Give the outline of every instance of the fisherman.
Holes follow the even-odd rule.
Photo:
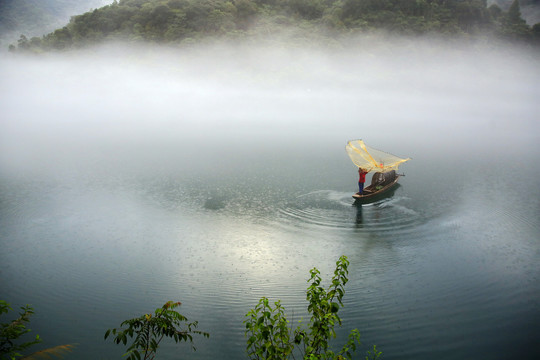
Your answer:
[[[363,169],[364,168],[359,167],[358,171],[359,175],[359,180],[358,182],[359,190],[358,194],[361,195],[363,194],[363,190],[365,181],[365,177],[368,172]]]

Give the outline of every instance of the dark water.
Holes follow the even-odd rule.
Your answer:
[[[223,74],[186,75],[188,70],[154,69],[155,57],[145,58],[131,68],[109,63],[94,64],[80,73],[85,60],[73,59],[60,69],[56,59],[35,59],[22,64],[6,60],[4,77],[0,197],[1,297],[16,306],[32,303],[36,311],[30,327],[46,341],[40,347],[79,343],[68,359],[119,359],[123,348],[103,339],[104,330],[119,325],[122,320],[155,310],[167,300],[182,301],[181,312],[211,334],[210,339],[196,338],[196,353],[187,346],[163,345],[162,358],[218,359],[245,359],[244,316],[262,296],[281,301],[294,321],[306,314],[305,291],[310,268],[317,267],[327,280],[342,253],[350,259],[341,337],[354,327],[362,332],[363,352],[376,343],[386,359],[477,359],[538,358],[540,326],[540,161],[537,94],[539,73],[534,61],[525,59],[517,70],[501,61],[482,70],[473,82],[469,75],[481,68],[466,55],[449,53],[463,61],[440,64],[438,58],[396,70],[386,55],[376,61],[356,55],[365,68],[356,70],[346,57],[294,63],[273,83],[267,75],[291,58],[278,54],[249,70],[230,65],[245,81],[233,86]],[[399,169],[406,174],[393,196],[363,207],[353,206],[351,196],[356,188],[356,171],[343,149],[350,138],[363,138],[369,145],[414,159]],[[319,67],[325,71],[314,76],[310,69]],[[433,80],[433,74],[448,74]]]

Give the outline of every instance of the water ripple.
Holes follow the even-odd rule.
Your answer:
[[[326,190],[320,190],[297,196],[294,200],[286,203],[279,210],[279,221],[286,226],[303,226],[314,230],[321,229],[358,229],[403,232],[412,231],[422,220],[422,216],[418,211],[408,206],[408,197],[398,196],[381,200],[370,204],[360,205],[355,205],[349,193]]]

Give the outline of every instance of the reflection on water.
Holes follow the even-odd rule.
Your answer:
[[[210,76],[200,78],[200,54],[180,57],[173,53],[144,54],[139,64],[124,66],[123,60],[50,57],[20,61],[2,59],[3,120],[0,126],[0,277],[2,297],[16,306],[31,302],[37,310],[31,328],[45,339],[43,347],[79,342],[72,359],[119,358],[124,349],[102,340],[104,330],[162,305],[167,300],[182,301],[181,312],[211,334],[210,339],[196,339],[197,353],[185,348],[185,359],[245,358],[244,315],[263,295],[281,301],[295,321],[306,315],[305,292],[310,268],[318,267],[324,278],[330,278],[337,259],[344,253],[351,262],[340,334],[357,327],[367,348],[375,342],[387,358],[428,359],[538,357],[539,315],[540,205],[537,101],[539,77],[536,62],[512,53],[514,62],[499,54],[444,50],[434,57],[432,47],[426,45],[427,58],[398,47],[393,56],[375,52],[296,55],[293,50],[274,53],[271,61],[254,49],[226,61],[222,55],[203,59],[217,70]],[[351,196],[356,189],[357,173],[344,151],[346,140],[362,137],[377,147],[414,158],[399,170],[407,173],[393,194],[371,204],[356,207]],[[284,71],[277,80],[260,69],[279,65]],[[178,354],[174,345],[163,345],[164,358]],[[258,65],[243,69],[235,58]],[[243,75],[232,82],[230,74]]]

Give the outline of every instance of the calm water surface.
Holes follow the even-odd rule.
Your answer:
[[[406,51],[393,58],[386,54],[310,57],[272,52],[249,69],[235,62],[222,72],[196,73],[201,61],[172,65],[149,55],[129,66],[116,60],[87,63],[85,59],[3,60],[2,140],[0,162],[0,191],[1,297],[16,306],[32,303],[36,311],[30,327],[44,339],[43,347],[69,343],[79,343],[68,359],[119,359],[123,348],[103,339],[104,330],[119,325],[122,320],[154,310],[168,300],[182,301],[180,311],[212,336],[195,340],[197,350],[165,344],[161,350],[163,358],[214,359],[245,359],[244,316],[262,296],[281,301],[294,321],[306,314],[305,291],[310,268],[317,267],[328,280],[340,255],[347,255],[351,263],[340,336],[358,327],[366,351],[375,343],[387,359],[477,359],[538,358],[540,326],[540,162],[538,114],[539,74],[536,63],[525,56],[517,70],[502,60],[487,66],[491,54],[446,53],[453,61],[429,57],[421,64],[408,58]],[[351,196],[356,188],[356,170],[344,151],[346,141],[353,138],[363,138],[371,146],[414,159],[400,167],[405,176],[393,196],[369,205],[354,207]],[[242,80],[239,84],[230,81],[231,73]]]

